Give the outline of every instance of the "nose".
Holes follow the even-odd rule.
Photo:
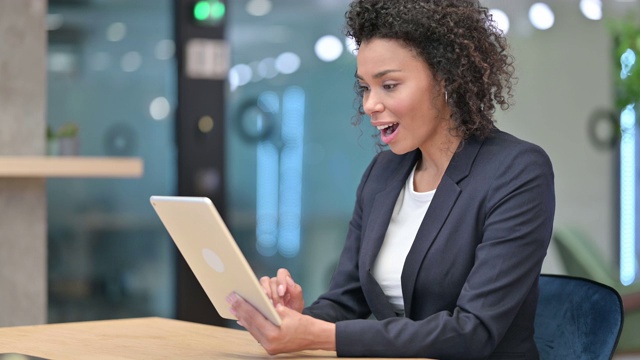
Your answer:
[[[363,95],[363,109],[366,114],[370,116],[374,113],[383,111],[384,107],[379,97],[373,91],[369,91]]]

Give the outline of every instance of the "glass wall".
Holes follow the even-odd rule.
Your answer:
[[[78,147],[59,146],[50,148],[51,155],[114,157],[140,157],[144,162],[144,176],[136,179],[51,179],[47,181],[49,237],[49,322],[57,322],[155,315],[173,317],[175,309],[174,246],[149,204],[149,195],[174,193],[176,177],[173,110],[176,96],[172,0],[101,1],[85,0],[79,1],[49,0],[48,95],[47,119],[52,137],[62,136],[71,128],[77,127]]]
[[[348,0],[314,1],[285,0],[271,1],[234,0],[229,7],[228,36],[232,51],[232,68],[230,72],[227,119],[226,172],[229,226],[258,275],[274,275],[279,267],[289,267],[295,279],[303,285],[307,301],[313,300],[326,288],[344,241],[355,199],[355,192],[362,173],[377,150],[369,124],[353,127],[355,57],[342,32]]]
[[[145,170],[142,179],[48,179],[49,263],[49,322],[56,322],[151,315],[175,317],[175,248],[147,200],[152,194],[174,194],[177,180],[174,135],[176,93],[173,30],[173,0],[51,0],[49,11],[49,53],[48,120],[52,136],[78,127],[79,148],[51,147],[52,155],[106,156],[135,156],[143,159]],[[236,0],[227,3],[227,32],[232,51],[232,65],[227,96],[226,137],[227,223],[259,276],[274,274],[279,267],[288,267],[303,286],[309,302],[326,288],[345,237],[360,175],[377,149],[369,126],[353,127],[355,57],[341,32],[347,0],[300,1],[296,0],[260,1]]]

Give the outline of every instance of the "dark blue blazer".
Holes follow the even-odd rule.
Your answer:
[[[338,356],[427,357],[442,359],[538,359],[538,354],[534,340],[534,319],[538,295],[538,278],[551,236],[555,209],[554,178],[550,160],[542,148],[497,130],[484,140],[471,139],[464,141],[453,157],[438,187],[405,261],[401,278],[406,317],[397,317],[372,273],[373,264],[381,247],[399,193],[420,155],[419,150],[400,156],[386,150],[378,154],[366,170],[357,191],[357,198],[345,245],[331,282],[330,289],[303,312],[312,316],[336,323],[336,345]]]

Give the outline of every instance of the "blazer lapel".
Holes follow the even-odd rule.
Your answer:
[[[361,267],[365,270],[370,271],[381,247],[399,194],[407,178],[420,155],[418,150],[416,152],[403,157],[397,167],[392,170],[393,174],[386,183],[381,184],[379,192],[375,196],[372,209],[363,234],[362,238],[368,240],[362,244],[361,255]]]
[[[402,287],[405,309],[405,316],[410,317],[413,293],[419,270],[425,257],[461,193],[458,183],[468,175],[474,160],[483,142],[473,138],[467,140],[462,144],[462,148],[454,155],[438,187],[417,234],[413,244],[406,258],[401,278]]]
[[[371,212],[363,230],[362,239],[366,239],[361,245],[360,268],[364,275],[362,286],[367,296],[370,308],[376,318],[383,319],[397,316],[382,289],[373,276],[372,268],[382,245],[398,196],[411,170],[419,157],[419,151],[400,158],[396,164],[385,164],[389,169],[390,174],[386,181],[380,181],[379,188],[374,196]]]

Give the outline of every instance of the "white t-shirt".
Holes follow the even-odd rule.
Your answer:
[[[398,196],[382,247],[373,266],[373,276],[381,287],[397,314],[404,315],[404,304],[401,283],[401,276],[405,260],[429,206],[435,193],[435,190],[420,193],[414,191],[413,181],[415,170],[415,166]]]

